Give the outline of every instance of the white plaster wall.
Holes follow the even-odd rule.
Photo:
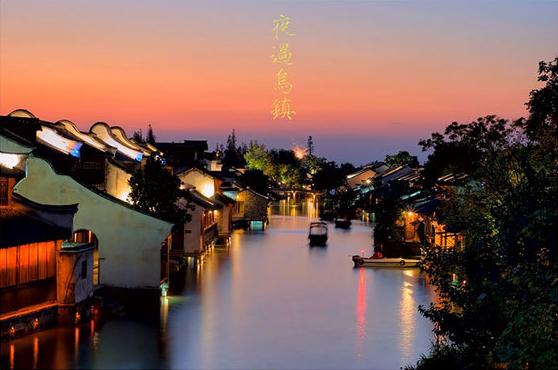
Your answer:
[[[196,205],[194,210],[190,212],[192,217],[190,222],[186,223],[184,226],[185,235],[184,233],[184,249],[186,253],[197,253],[201,251],[203,246],[201,239],[201,227],[203,212],[203,208]]]
[[[99,252],[101,259],[101,282],[106,285],[127,288],[158,288],[160,281],[160,254],[161,244],[170,232],[172,224],[136,211],[102,196],[86,188],[69,177],[56,174],[48,162],[38,158],[28,158],[26,165],[26,177],[16,184],[14,191],[36,202],[55,205],[80,203],[74,219],[74,229],[88,229],[94,232],[99,242]]]
[[[190,171],[183,173],[177,175],[182,182],[194,186],[198,192],[202,193],[205,197],[211,197],[215,192],[215,185],[214,178],[205,174],[202,172],[195,169]]]
[[[128,197],[131,191],[131,188],[129,184],[129,181],[132,175],[121,168],[113,164],[114,163],[107,162],[105,184],[105,191],[109,194],[124,201],[128,201]]]
[[[82,302],[93,295],[94,291],[93,280],[92,276],[93,272],[93,249],[80,252],[62,252],[58,254],[57,285],[58,302],[65,304],[74,304]],[[87,275],[85,279],[81,279],[81,267],[82,261],[86,261],[87,265]]]

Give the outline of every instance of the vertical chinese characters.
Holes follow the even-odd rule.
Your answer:
[[[289,95],[293,89],[293,85],[289,78],[288,67],[293,64],[293,55],[289,43],[284,40],[296,35],[289,30],[291,20],[290,17],[280,14],[278,19],[274,19],[272,31],[274,40],[279,41],[277,45],[273,46],[273,53],[271,57],[273,63],[281,66],[275,76],[275,84],[274,88],[281,96],[275,99],[272,105],[271,114],[273,120],[280,119],[285,119],[292,120],[296,112],[292,109],[291,102]]]

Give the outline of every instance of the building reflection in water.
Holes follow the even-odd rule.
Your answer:
[[[319,199],[314,195],[312,195],[307,198],[302,198],[299,200],[291,198],[290,196],[285,199],[280,200],[278,204],[274,204],[273,207],[272,214],[284,216],[306,216],[310,219],[317,219],[319,216]]]
[[[417,304],[414,297],[414,292],[416,288],[413,283],[418,281],[418,278],[420,273],[418,269],[408,269],[403,271],[403,280],[401,290],[400,315],[400,342],[401,352],[404,359],[411,359],[414,351],[413,344],[415,336],[417,308]]]
[[[356,309],[356,352],[358,357],[362,359],[363,353],[363,346],[366,339],[366,328],[367,324],[366,315],[366,273],[365,268],[361,267],[359,270],[359,276],[358,289]]]

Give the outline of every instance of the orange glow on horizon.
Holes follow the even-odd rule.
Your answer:
[[[64,118],[71,119],[85,132],[94,122],[102,121],[121,126],[129,133],[151,122],[157,133],[205,134],[219,132],[224,136],[234,127],[239,131],[258,135],[285,133],[316,133],[398,137],[402,135],[423,136],[454,121],[470,121],[488,113],[515,119],[526,114],[525,105],[530,90],[537,87],[536,72],[538,61],[551,59],[555,50],[556,27],[547,14],[555,14],[556,4],[516,4],[509,6],[478,4],[465,7],[460,5],[371,2],[347,2],[318,6],[310,2],[288,4],[288,9],[272,3],[222,3],[224,11],[216,11],[210,4],[182,2],[167,7],[154,3],[116,9],[113,3],[63,2],[51,4],[30,1],[2,2],[0,42],[2,49],[0,76],[0,114],[4,115],[17,108],[26,108],[42,119],[53,122]],[[297,83],[288,96],[295,103],[296,119],[273,122],[269,106],[278,96],[274,88],[278,68],[270,60],[271,20],[283,12],[296,21],[287,32],[297,37],[283,38],[295,52],[295,64],[288,71],[289,80]]]

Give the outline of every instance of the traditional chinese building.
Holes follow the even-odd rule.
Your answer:
[[[169,165],[175,169],[188,168],[201,164],[205,158],[205,154],[208,149],[207,141],[203,140],[185,140],[180,143],[157,143],[156,145],[158,149],[164,153]]]
[[[389,168],[382,162],[376,162],[365,166],[358,171],[354,173],[348,175],[346,179],[347,186],[353,189],[357,188],[360,186],[369,186],[372,184],[374,177],[381,174]]]
[[[239,189],[236,193],[236,202],[232,217],[233,223],[238,227],[248,228],[252,230],[263,230],[268,222],[268,208],[270,200],[267,196],[261,194],[247,187]]]
[[[228,237],[232,231],[232,216],[234,209],[234,205],[235,201],[223,195],[221,188],[224,182],[223,178],[218,174],[201,167],[193,167],[191,168],[179,171],[176,174],[181,181],[182,187],[186,189],[193,188],[211,201],[216,207],[216,214],[215,214],[219,235],[223,237]]]
[[[123,200],[129,192],[129,169],[140,166],[143,157],[151,154],[148,147],[140,146],[126,139],[122,130],[102,123],[94,124],[90,133],[80,132],[70,121],[60,121],[54,124],[39,120],[28,111],[18,110],[5,117],[0,118],[0,163],[6,163],[6,167],[18,169],[22,174],[25,168],[25,176],[15,185],[14,192],[41,204],[56,205],[80,204],[75,217],[75,229],[94,236],[99,248],[93,259],[93,264],[100,273],[98,279],[103,285],[121,288],[140,288],[157,289],[168,278],[168,249],[170,245],[171,224],[139,211]]]
[[[0,323],[2,335],[13,335],[37,330],[56,321],[71,321],[89,308],[89,302],[94,293],[93,278],[93,256],[96,246],[88,243],[71,243],[74,216],[77,211],[77,204],[63,206],[39,204],[13,192],[16,176],[0,166]]]
[[[191,220],[183,225],[177,225],[173,234],[173,245],[171,255],[175,257],[186,256],[197,256],[211,248],[219,235],[218,231],[217,214],[222,205],[206,197],[194,188],[190,188],[184,191],[183,196],[179,202],[184,208],[188,208],[188,212],[191,216]]]

